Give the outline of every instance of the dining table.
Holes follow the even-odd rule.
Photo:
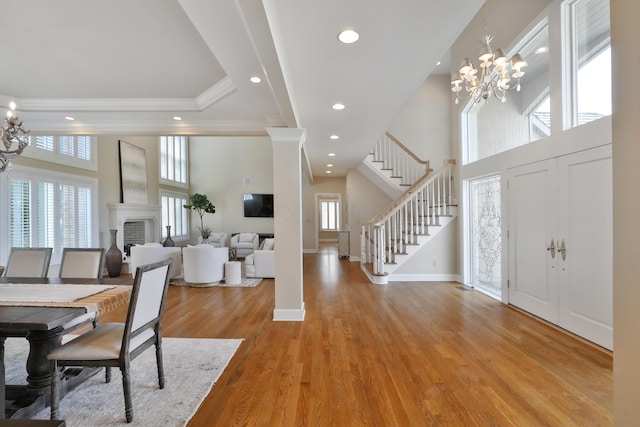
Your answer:
[[[0,418],[28,419],[47,405],[50,391],[51,375],[47,358],[48,353],[61,344],[65,330],[62,326],[88,313],[102,314],[128,303],[132,288],[133,279],[129,277],[118,278],[74,279],[65,279],[55,278],[45,279],[0,277]],[[26,384],[16,385],[5,385],[5,367],[4,360],[5,340],[10,337],[25,338],[29,344],[29,351],[25,361],[27,375]],[[94,374],[96,370],[83,370],[84,372],[73,372],[61,382],[64,386],[63,395]]]

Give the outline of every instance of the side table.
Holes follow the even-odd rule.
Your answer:
[[[225,285],[241,285],[241,261],[230,261],[225,263]]]

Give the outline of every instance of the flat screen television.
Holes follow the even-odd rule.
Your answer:
[[[243,195],[244,205],[244,217],[273,217],[274,206],[273,203],[273,194],[264,194],[246,193]]]

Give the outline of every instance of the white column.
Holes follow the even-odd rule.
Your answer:
[[[306,139],[306,129],[288,128],[266,128],[272,140],[273,152],[274,219],[275,253],[275,305],[273,320],[278,321],[304,321],[305,311],[303,296],[302,243],[302,182],[301,177],[302,171],[301,148]]]
[[[640,15],[640,1],[611,0],[612,91],[613,192],[614,345],[614,413],[616,426],[637,425],[640,418],[640,406],[637,401],[640,390],[640,369],[638,362],[640,355],[640,340],[638,336],[638,326],[640,322],[640,286],[638,282],[640,275],[640,224],[637,219],[640,208],[640,193],[637,186],[640,181],[640,169],[637,164],[640,157],[640,144],[638,138],[640,134],[640,82],[637,77],[640,54],[637,47],[640,31],[637,20]]]

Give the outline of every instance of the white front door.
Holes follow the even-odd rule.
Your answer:
[[[508,181],[509,241],[509,303],[521,308],[553,323],[558,322],[558,310],[557,277],[552,251],[547,249],[552,239],[556,239],[557,219],[556,191],[557,183],[556,160],[548,160],[515,168],[510,171]]]
[[[613,348],[612,190],[612,173],[611,146],[609,145],[511,169],[509,174],[508,195],[509,227],[509,303],[562,327],[608,349]]]
[[[559,178],[559,238],[565,241],[566,259],[559,258],[558,263],[560,277],[559,300],[560,326],[609,349],[613,349],[613,287],[612,172],[611,145],[561,157],[558,164]]]

